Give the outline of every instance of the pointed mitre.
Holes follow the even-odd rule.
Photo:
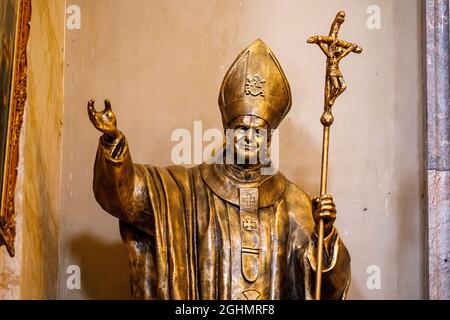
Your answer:
[[[219,105],[222,115],[222,119],[224,126],[237,117],[245,115],[252,115],[257,116],[267,121],[271,129],[276,129],[290,109],[292,100],[289,84],[285,75],[277,59],[269,47],[262,41],[258,39],[248,46],[236,59],[227,72],[224,79],[220,90],[219,101]]]

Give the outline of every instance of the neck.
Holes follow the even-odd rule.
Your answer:
[[[261,166],[260,164],[250,165],[241,165],[225,163],[225,168],[226,172],[238,180],[248,182],[256,181],[260,179],[261,178],[261,174],[260,172]]]

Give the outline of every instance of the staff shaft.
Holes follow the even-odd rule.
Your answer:
[[[316,277],[315,300],[321,300],[322,266],[323,249],[324,229],[324,223],[322,218],[319,222],[318,239],[317,247],[316,268]],[[320,195],[322,196],[326,194],[327,185],[328,167],[329,140],[330,126],[324,126],[323,136],[322,151],[321,179],[320,190]]]
[[[332,112],[332,107],[336,99],[345,91],[346,87],[343,77],[341,73],[331,73],[330,70],[339,70],[339,61],[349,53],[347,49],[353,47],[352,52],[359,54],[362,52],[362,48],[354,44],[338,39],[339,26],[345,21],[345,12],[339,10],[330,30],[330,36],[312,36],[306,42],[318,44],[327,57],[327,65],[325,83],[324,112],[321,118],[321,122],[324,127],[323,135],[322,152],[321,180],[320,189],[320,197],[326,195],[327,191],[328,163],[330,127],[334,120]],[[317,246],[316,269],[315,299],[319,301],[321,297],[323,248],[324,236],[324,222],[322,217],[318,224],[318,237]]]

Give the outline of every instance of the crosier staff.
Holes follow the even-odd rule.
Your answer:
[[[338,34],[341,26],[345,19],[345,12],[339,11],[331,26],[329,36],[312,36],[306,41],[311,44],[317,44],[327,57],[324,102],[324,111],[321,117],[321,123],[324,128],[323,132],[322,155],[320,195],[322,196],[326,195],[328,170],[329,137],[330,133],[330,128],[334,119],[332,112],[332,107],[337,99],[347,88],[342,74],[339,68],[340,61],[350,53],[353,52],[358,54],[362,52],[362,48],[357,45],[338,39]],[[322,270],[323,245],[324,233],[324,222],[322,217],[319,222],[318,234],[316,275],[315,296],[315,300],[320,300],[321,296]]]

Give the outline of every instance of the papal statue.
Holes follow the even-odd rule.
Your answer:
[[[176,165],[164,168],[134,163],[124,134],[117,129],[117,121],[107,99],[104,111],[95,111],[93,99],[88,104],[89,117],[94,126],[103,133],[99,142],[95,164],[93,187],[96,199],[102,208],[120,221],[120,232],[129,257],[131,273],[131,292],[134,299],[237,299],[248,300],[271,299],[314,299],[318,220],[324,221],[324,236],[322,276],[322,299],[345,299],[350,283],[350,256],[335,227],[336,209],[332,197],[327,194],[313,199],[279,172],[264,175],[261,169],[269,164],[260,161],[261,149],[270,146],[271,130],[276,129],[291,108],[292,101],[289,83],[276,57],[267,45],[258,39],[240,54],[226,73],[219,93],[219,104],[224,130],[233,130],[234,134],[223,150],[225,161],[209,163],[190,168]]]

